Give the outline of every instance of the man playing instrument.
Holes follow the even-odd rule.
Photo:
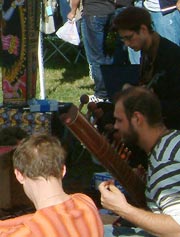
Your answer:
[[[167,129],[163,122],[160,102],[154,93],[146,88],[140,87],[130,87],[130,88],[123,90],[120,94],[115,105],[114,117],[116,119],[114,127],[118,130],[124,143],[131,143],[137,145],[146,152],[148,160],[148,164],[146,184],[146,195],[148,210],[138,208],[128,202],[124,194],[113,185],[112,181],[106,181],[101,183],[99,187],[101,194],[101,202],[104,207],[114,212],[124,219],[130,222],[141,229],[131,227],[130,232],[124,227],[114,227],[116,230],[116,234],[109,229],[108,235],[105,228],[105,237],[118,236],[149,236],[174,237],[180,237],[180,131]]]
[[[128,7],[116,17],[113,22],[114,27],[119,33],[121,38],[127,46],[137,51],[141,50],[141,58],[140,62],[141,66],[141,70],[139,84],[147,87],[154,91],[155,94],[157,94],[161,102],[162,107],[162,111],[165,123],[168,128],[180,129],[180,123],[179,119],[180,115],[180,47],[175,44],[167,39],[162,37],[157,33],[153,30],[151,18],[150,13],[146,10],[142,8],[136,7]]]

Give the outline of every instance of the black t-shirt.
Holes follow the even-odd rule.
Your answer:
[[[153,82],[151,85],[151,87],[156,95],[157,95],[161,103],[162,107],[162,112],[166,126],[172,129],[180,129],[180,72],[180,47],[167,39],[162,37],[160,37],[159,45],[157,51],[155,60],[152,66],[153,72],[152,74]],[[150,62],[146,70],[151,70]],[[145,62],[142,61],[142,69]],[[145,73],[145,71],[141,73]]]
[[[86,15],[103,16],[114,13],[115,7],[115,5],[114,0],[83,0],[83,14]]]
[[[133,4],[134,0],[116,0],[116,6],[119,7],[126,7],[133,6]]]

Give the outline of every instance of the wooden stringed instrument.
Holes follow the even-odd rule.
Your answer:
[[[100,134],[97,130],[85,117],[79,110],[76,106],[72,104],[67,112],[60,115],[60,119],[82,144],[84,144],[87,149],[90,153],[94,155],[99,162],[115,177],[127,192],[130,198],[130,202],[139,207],[143,208],[147,208],[146,204],[145,191],[145,186],[144,182],[140,179],[128,164],[125,160],[121,159],[119,155],[104,136]]]

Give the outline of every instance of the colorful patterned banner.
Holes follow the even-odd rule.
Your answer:
[[[38,53],[38,45],[39,23],[39,19],[40,1],[34,0],[29,1],[25,0],[19,0],[15,1],[9,0],[5,0],[2,5],[2,30],[1,34],[2,48],[2,76],[3,98],[3,103],[6,105],[12,105],[21,106],[27,104],[27,100],[36,97],[36,79],[37,75]]]

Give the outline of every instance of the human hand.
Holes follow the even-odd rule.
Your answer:
[[[101,193],[101,202],[102,206],[118,214],[119,215],[123,214],[123,213],[126,209],[129,204],[128,203],[123,193],[114,185],[112,180],[110,181],[106,181],[102,182],[99,186],[99,190]]]
[[[25,0],[15,0],[14,2],[16,6],[20,6],[24,5]]]
[[[75,17],[75,13],[76,14],[74,11],[70,11],[67,16],[67,20],[68,19],[72,21]]]

